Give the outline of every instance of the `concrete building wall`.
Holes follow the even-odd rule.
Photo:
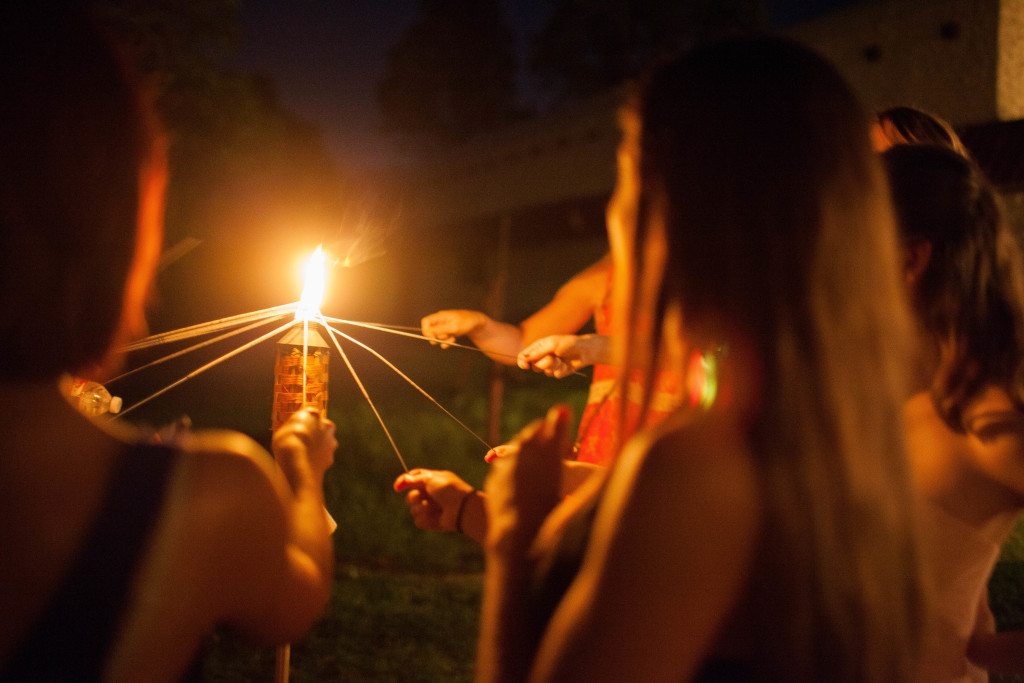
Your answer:
[[[790,34],[830,58],[860,94],[867,106],[878,108],[895,105],[913,105],[939,114],[957,126],[963,126],[1024,117],[1024,0],[902,0],[898,2],[872,2],[855,4],[790,29]]]

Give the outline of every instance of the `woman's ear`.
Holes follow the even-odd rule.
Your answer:
[[[903,248],[904,261],[903,266],[906,285],[912,286],[916,284],[930,263],[932,252],[932,243],[924,239],[916,238],[905,242]]]

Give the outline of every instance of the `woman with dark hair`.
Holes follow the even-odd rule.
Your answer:
[[[1004,219],[997,195],[975,163],[946,148],[924,145],[895,145],[884,154],[905,253],[905,272],[918,325],[918,359],[912,397],[906,405],[908,445],[915,484],[931,504],[927,509],[929,562],[935,573],[938,621],[924,656],[923,681],[986,681],[985,670],[1024,672],[1024,633],[996,635],[985,587],[1002,545],[1012,532],[1024,507],[1024,271],[1020,250]]]
[[[739,38],[696,49],[657,68],[624,112],[617,185],[608,210],[609,237],[615,262],[615,306],[629,332],[620,351],[626,367],[648,373],[668,366],[686,374],[693,350],[703,351],[709,400],[696,409],[681,409],[627,442],[600,486],[564,501],[558,496],[559,465],[568,447],[566,410],[556,410],[519,436],[519,454],[494,461],[487,483],[489,526],[478,680],[657,680],[892,681],[911,677],[925,608],[901,418],[910,325],[899,278],[895,229],[884,174],[870,144],[868,117],[836,70],[806,48],[773,38]]]
[[[300,636],[319,614],[329,595],[333,558],[320,486],[335,449],[334,424],[304,410],[274,433],[275,461],[252,440],[236,432],[195,433],[179,449],[149,444],[125,428],[96,424],[77,412],[58,391],[62,373],[98,378],[110,375],[125,343],[144,332],[143,310],[160,250],[166,168],[164,140],[123,59],[82,3],[35,0],[0,4],[0,293],[0,483],[0,681],[172,681],[197,672],[195,656],[204,636],[219,622],[235,628],[258,643],[285,643]]]

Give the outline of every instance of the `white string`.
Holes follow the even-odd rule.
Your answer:
[[[480,352],[484,352],[479,347],[461,344],[454,342],[446,341],[442,342],[434,338],[419,334],[403,331],[409,329],[420,329],[418,328],[410,328],[403,326],[391,326],[347,320],[329,317],[324,317],[324,320],[338,324],[344,324],[374,330],[405,337],[432,342],[436,344],[475,351]],[[508,354],[498,353],[492,354],[510,358],[516,358],[517,356]]]
[[[322,323],[366,401],[375,415],[404,470],[408,472],[408,467],[394,439],[369,394],[335,335],[339,335],[371,353],[435,405],[488,449],[493,447],[453,414],[425,390],[381,354],[366,344],[332,327],[328,323],[345,324],[431,342],[438,343],[436,339],[405,331],[416,328],[353,321],[324,316],[317,311],[317,320]],[[215,332],[240,325],[244,326],[153,361],[108,380],[112,382],[144,369],[222,340],[272,322],[296,311],[298,302],[229,317],[151,336],[125,347],[124,351],[133,351]],[[110,419],[120,417],[226,360],[261,343],[294,325],[298,321],[290,321],[200,367],[125,409]],[[303,358],[308,352],[308,320],[303,320]],[[303,405],[306,398],[308,381],[305,364],[302,366]],[[448,346],[483,352],[478,347],[449,342],[443,342]],[[575,370],[572,374],[587,375]]]
[[[123,352],[130,352],[154,346],[212,333],[237,325],[244,324],[254,320],[260,320],[288,313],[294,313],[299,304],[293,303],[262,310],[228,317],[150,336],[132,343],[123,348]]]
[[[200,367],[188,374],[173,382],[169,385],[116,414],[112,419],[117,419],[175,387],[228,359],[266,340],[292,326],[295,322],[289,322],[265,334],[254,340],[243,345]]]
[[[393,326],[346,320],[328,317],[324,317],[325,320],[338,324],[345,324],[430,342],[435,345],[439,344],[444,346],[465,349],[491,356],[498,356],[511,359],[517,359],[518,355],[509,354],[491,351],[487,352],[476,346],[466,345],[451,341],[440,341],[435,338],[409,332],[405,332],[400,330],[417,329],[404,326]],[[590,378],[587,374],[574,368],[570,374]],[[567,361],[558,356],[554,356],[567,365]]]
[[[268,318],[258,320],[251,324],[228,332],[196,344],[145,364],[105,381],[104,384],[110,384],[116,381],[148,368],[225,339],[270,323],[279,320],[287,314],[279,314]]]
[[[371,353],[429,400],[442,411],[479,441],[489,450],[493,448],[490,444],[478,435],[448,410],[439,402],[409,377],[400,370],[392,363],[371,347],[338,330],[326,325],[326,318],[321,318],[325,321],[325,326],[328,330],[333,331]]]
[[[308,317],[303,317],[303,330],[302,367],[302,405],[306,408],[307,390],[307,369],[309,328]]]
[[[366,389],[337,339],[332,329],[324,322],[326,330],[328,334],[349,370],[355,382],[370,406],[389,441],[404,471],[408,472],[409,470],[403,457],[398,447],[380,414],[370,397]],[[322,314],[319,319],[324,321]]]

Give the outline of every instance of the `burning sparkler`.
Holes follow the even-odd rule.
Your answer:
[[[327,412],[329,369],[329,349],[317,329],[316,323],[309,322],[321,317],[320,308],[326,287],[326,261],[322,248],[318,247],[307,263],[303,291],[295,313],[294,324],[278,342],[275,366],[272,417],[272,430],[276,430],[293,415],[304,408],[317,407],[325,417]],[[275,680],[279,683],[287,683],[290,669],[290,644],[277,647],[275,666]],[[332,533],[338,525],[325,509],[329,528]]]
[[[327,409],[330,351],[320,333],[317,323],[310,323],[320,317],[320,308],[326,286],[326,260],[322,250],[319,246],[307,263],[304,289],[295,314],[295,325],[278,341],[274,375],[274,393],[272,415],[272,430],[276,431],[287,419],[300,410],[307,407],[317,407],[325,416]]]

